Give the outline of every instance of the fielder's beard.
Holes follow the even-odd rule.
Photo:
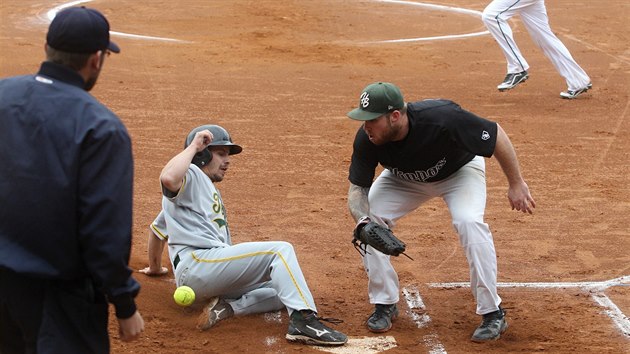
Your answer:
[[[373,134],[368,133],[368,137],[373,144],[378,145],[382,145],[393,141],[398,135],[401,129],[400,126],[396,126],[392,125],[391,120],[387,119],[387,131],[383,132],[383,133],[379,138]]]

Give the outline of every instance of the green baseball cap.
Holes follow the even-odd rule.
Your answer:
[[[388,113],[393,110],[404,108],[404,102],[402,94],[399,88],[395,85],[391,83],[381,82],[377,82],[369,85],[365,88],[360,96],[358,108],[357,108],[347,113],[348,117],[356,120],[367,121],[375,119],[384,114]]]

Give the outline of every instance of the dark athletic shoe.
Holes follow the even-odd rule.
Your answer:
[[[511,89],[528,79],[528,71],[523,71],[518,73],[508,73],[502,83],[497,86],[498,91],[503,91]]]
[[[309,311],[305,314],[300,311],[296,310],[291,313],[289,324],[288,331],[285,337],[288,341],[295,342],[301,342],[307,344],[326,346],[340,346],[346,343],[348,339],[346,335],[340,332],[330,328],[321,323],[320,320],[327,321],[326,319],[318,318],[315,312]],[[335,322],[332,319],[328,322]]]
[[[226,302],[222,299],[214,296],[206,306],[201,314],[198,319],[197,326],[198,330],[207,330],[212,327],[218,322],[225,319],[232,317],[234,314],[232,307]]]
[[[588,90],[592,89],[592,83],[588,83],[586,87],[576,90],[569,90],[560,93],[560,96],[565,99],[574,99],[576,98],[583,93],[587,92]]]
[[[375,304],[375,310],[369,318],[367,322],[367,326],[369,330],[373,332],[380,333],[385,332],[391,329],[392,323],[398,316],[399,312],[397,308],[396,304],[387,305],[379,304]]]
[[[484,342],[499,339],[502,333],[504,333],[508,327],[505,317],[506,312],[499,306],[499,310],[488,314],[483,315],[482,323],[474,332],[471,338],[472,342]]]

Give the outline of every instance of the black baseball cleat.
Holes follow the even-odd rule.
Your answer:
[[[303,311],[294,310],[290,317],[288,331],[285,337],[288,341],[295,342],[301,342],[306,344],[326,346],[340,346],[345,344],[348,339],[346,335],[340,332],[330,328],[321,323],[320,320],[325,321],[327,319],[318,318],[315,312],[309,311]],[[328,322],[334,322],[332,319]]]
[[[508,326],[505,316],[506,312],[499,306],[499,310],[488,314],[483,315],[482,323],[474,332],[471,338],[472,342],[483,342],[495,340],[499,339],[502,333],[503,333],[507,330]]]
[[[375,310],[372,314],[367,321],[367,326],[369,330],[373,332],[380,333],[385,332],[391,329],[393,321],[398,317],[399,312],[397,308],[396,304],[387,305],[381,304],[375,304]]]
[[[561,98],[566,99],[575,99],[575,98],[591,89],[592,89],[592,83],[588,83],[585,87],[575,90],[568,90],[560,93]]]
[[[511,89],[528,79],[528,71],[523,71],[518,73],[508,73],[502,83],[497,86],[498,91],[503,91]]]

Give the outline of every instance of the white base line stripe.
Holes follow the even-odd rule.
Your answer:
[[[578,282],[552,283],[548,282],[532,283],[519,282],[511,283],[498,283],[496,287],[511,288],[578,288],[587,291],[597,291],[597,293],[591,295],[595,302],[606,309],[603,313],[611,318],[614,323],[624,335],[630,337],[630,319],[602,292],[606,289],[615,286],[626,286],[630,285],[630,276],[624,276],[612,279],[607,281],[595,282]],[[429,287],[434,288],[466,288],[470,287],[470,282],[450,282],[448,283],[428,283]]]
[[[421,297],[418,289],[414,286],[402,288],[403,296],[409,308],[408,314],[416,324],[418,328],[422,328],[427,327],[431,320],[426,312],[426,308]],[[423,336],[423,342],[431,354],[445,354],[447,353],[439,339],[438,335],[434,332]]]
[[[407,304],[409,309],[408,314],[411,318],[416,324],[418,328],[423,328],[428,326],[431,321],[430,317],[426,313],[426,308],[419,293],[419,292],[415,286],[407,287],[402,289],[403,296]]]
[[[478,11],[469,9],[442,5],[398,0],[375,0],[373,1],[414,6],[427,8],[432,10],[443,11],[466,14],[481,18],[482,13]],[[489,31],[485,30],[484,31],[454,35],[448,35],[428,37],[423,37],[399,39],[365,42],[363,44],[376,43],[397,43],[410,42],[427,41],[446,40],[479,36],[489,34]],[[150,36],[111,31],[111,35],[121,37],[144,40],[151,40],[184,43],[193,43],[189,41],[162,37]],[[66,8],[93,1],[94,0],[76,0],[55,7],[47,12],[46,16],[48,22],[52,21],[58,12]]]
[[[596,282],[561,282],[557,283],[551,282],[521,282],[497,283],[497,287],[513,287],[536,288],[575,288],[598,289],[604,289],[613,286],[618,286],[630,283],[630,275],[617,278],[606,281]],[[470,282],[450,282],[448,283],[429,283],[429,287],[449,288],[470,287]]]
[[[434,4],[397,0],[375,0],[373,1],[407,5],[427,8],[432,10],[445,11],[466,14],[481,18],[482,13],[479,11],[468,9]],[[387,40],[370,42],[366,43],[393,43],[412,42],[423,41],[446,40],[460,38],[474,37],[489,34],[489,31],[485,30],[484,31],[465,34],[428,37],[422,37],[402,39]]]
[[[594,294],[591,296],[598,304],[606,309],[604,312],[606,315],[610,317],[617,326],[625,335],[630,337],[630,321],[614,303],[604,294]]]
[[[149,40],[166,41],[170,42],[189,43],[189,41],[185,41],[169,38],[149,36],[125,33],[121,32],[110,31],[110,34],[116,36],[136,39]],[[52,21],[58,12],[66,8],[93,1],[94,0],[77,0],[60,5],[49,10],[46,15],[48,22]]]

